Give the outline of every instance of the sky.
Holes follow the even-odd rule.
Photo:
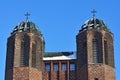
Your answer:
[[[40,30],[44,37],[45,41],[45,48],[46,52],[51,52],[70,51],[76,51],[76,36],[81,28],[81,27],[85,21],[93,17],[91,12],[94,8],[97,11],[96,16],[99,19],[103,20],[107,25],[111,31],[114,35],[114,50],[115,56],[116,76],[116,80],[120,80],[120,75],[119,77],[120,71],[120,63],[119,59],[120,57],[119,53],[120,43],[120,19],[120,8],[119,10],[120,4],[120,0],[22,0],[1,0],[0,3],[0,56],[1,60],[0,69],[0,80],[4,80],[5,69],[6,51],[7,39],[10,35],[16,25],[17,25],[21,22],[26,20],[26,17],[23,15],[27,12],[28,12],[32,15],[29,16],[29,21],[31,21],[38,25]]]

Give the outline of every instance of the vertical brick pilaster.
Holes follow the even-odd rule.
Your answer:
[[[53,61],[50,61],[50,74],[52,75],[53,73]],[[50,75],[50,80],[53,80],[53,76],[51,76]]]
[[[67,61],[67,80],[69,80],[69,76],[70,70],[70,63],[71,62]]]
[[[58,73],[59,72],[58,76],[59,74],[59,80],[63,80],[60,78],[62,77],[61,74],[61,61],[57,62],[59,63],[59,67],[58,65],[59,69]]]

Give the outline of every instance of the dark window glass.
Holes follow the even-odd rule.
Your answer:
[[[54,66],[54,71],[58,71],[58,64],[55,63]]]
[[[34,42],[32,45],[32,67],[36,67],[36,44]]]
[[[63,63],[62,66],[62,71],[66,71],[67,70],[67,66],[66,63]]]
[[[24,45],[24,41],[21,41],[21,51],[20,62],[20,66],[24,66],[24,47],[25,49]]]
[[[98,40],[97,39],[93,39],[93,63],[98,63],[98,58],[99,52],[98,48],[99,50],[98,45]]]
[[[45,64],[45,71],[49,72],[50,70],[50,64],[46,63],[48,64]]]
[[[76,64],[72,63],[70,65],[70,71],[74,71],[75,69],[75,65]]]
[[[105,63],[108,64],[108,50],[107,41],[104,41],[104,49],[105,59]]]

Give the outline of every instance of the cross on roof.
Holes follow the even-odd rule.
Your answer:
[[[95,13],[96,13],[98,12],[94,9],[90,12],[93,13],[93,19],[95,17]]]
[[[26,21],[28,21],[28,17],[31,15],[27,12],[25,15],[26,17]]]

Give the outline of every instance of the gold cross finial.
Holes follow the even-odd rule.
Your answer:
[[[93,18],[95,18],[95,13],[96,13],[98,12],[94,9],[90,12],[93,14]]]
[[[25,15],[26,17],[26,21],[28,21],[28,17],[31,15],[27,12]]]

